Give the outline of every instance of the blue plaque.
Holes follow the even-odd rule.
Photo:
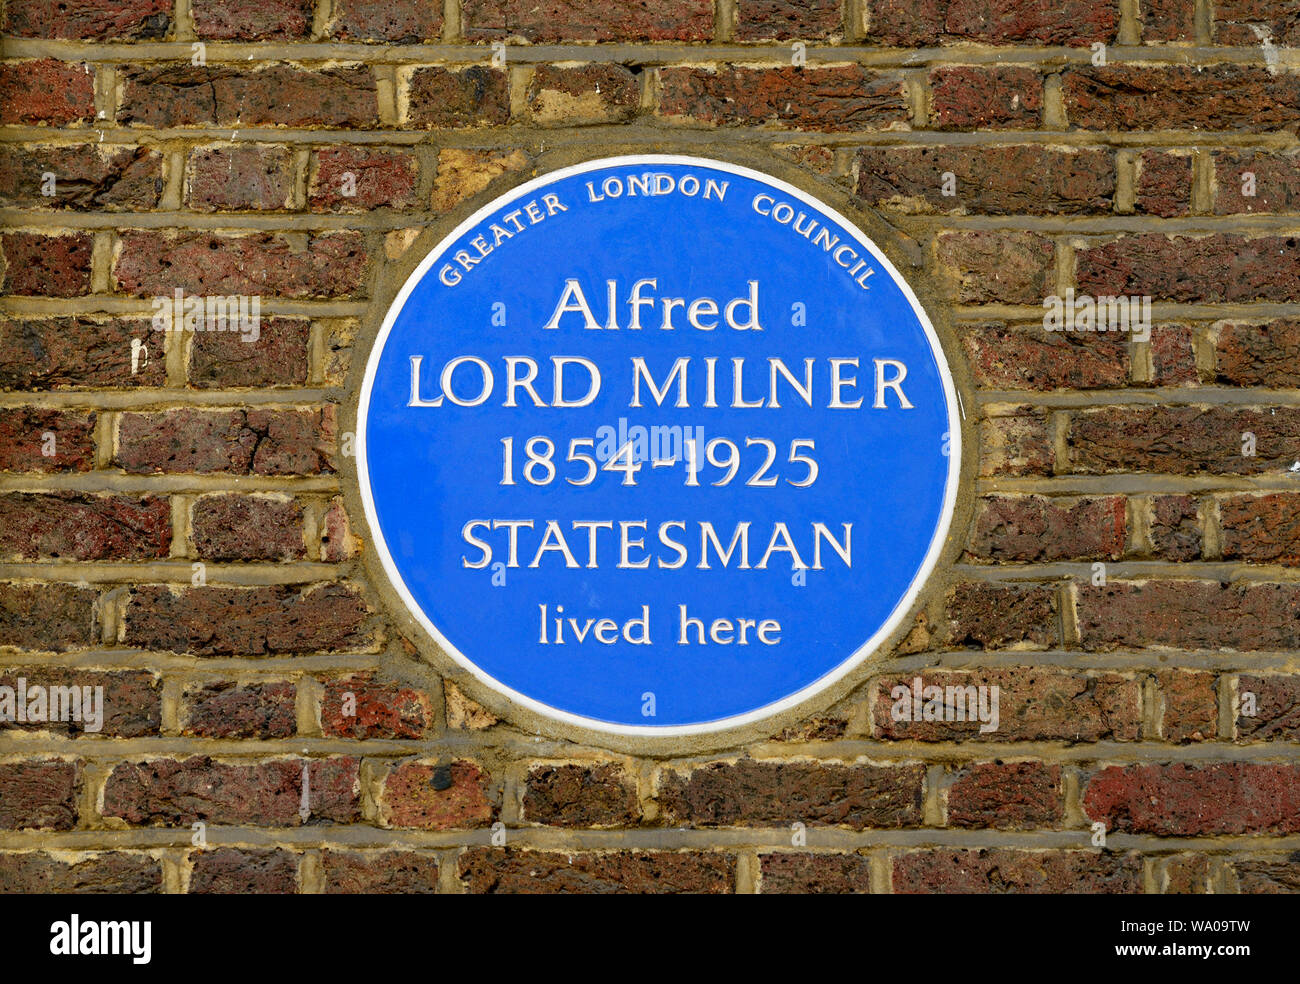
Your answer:
[[[598,159],[524,183],[468,218],[419,264],[389,310],[368,361],[358,410],[357,454],[362,497],[378,558],[402,600],[450,658],[511,700],[553,719],[605,732],[668,735],[706,732],[741,725],[794,706],[849,673],[900,625],[937,560],[955,507],[960,447],[956,394],[939,342],[914,293],[876,246],[841,215],[786,182],[731,164],[676,155]]]

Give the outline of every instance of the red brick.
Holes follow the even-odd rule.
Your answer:
[[[5,8],[4,33],[15,37],[103,41],[158,40],[166,38],[170,32],[173,0],[48,0],[7,0]]]
[[[46,852],[0,852],[0,894],[130,894],[161,893],[163,889],[161,863],[147,854],[112,851],[96,854],[77,862],[57,859]]]
[[[162,191],[162,154],[149,148],[111,148],[100,145],[81,146],[31,147],[0,145],[0,205],[11,207],[66,208],[75,210],[136,211],[156,208]],[[44,194],[46,173],[55,175],[53,195]]]
[[[29,708],[34,687],[44,687],[48,696],[51,687],[103,688],[102,720],[99,732],[86,732],[83,707],[83,720],[24,722],[10,720],[0,723],[0,732],[6,729],[55,733],[72,737],[89,734],[126,738],[159,734],[161,717],[161,682],[155,674],[147,671],[99,671],[76,668],[53,668],[46,666],[10,667],[0,674],[0,685],[17,689],[20,678],[26,681]]]
[[[117,114],[118,123],[157,127],[208,125],[243,127],[276,126],[372,127],[378,123],[376,80],[371,69],[364,66],[340,66],[316,70],[281,64],[261,68],[172,64],[153,67],[125,67],[118,69],[123,92]]]
[[[307,320],[275,317],[263,320],[259,316],[256,339],[252,340],[252,333],[241,330],[194,332],[189,349],[188,381],[190,385],[199,388],[256,387],[260,389],[278,386],[302,385],[307,382],[310,335],[310,324]]]
[[[96,414],[77,411],[65,411],[27,407],[0,408],[0,472],[49,472],[90,470],[94,464],[94,430]],[[55,435],[51,443],[48,437],[49,433]],[[52,450],[53,454],[45,455],[45,450]]]
[[[1221,499],[1219,503],[1222,555],[1224,560],[1243,560],[1256,563],[1274,563],[1290,566],[1300,565],[1300,493],[1273,493],[1262,495],[1241,494]]]
[[[232,894],[236,895],[263,894],[292,894],[296,892],[298,879],[298,862],[296,856],[284,849],[240,849],[224,848],[190,853],[192,868],[188,888],[189,894]]]
[[[1293,153],[1283,154],[1252,151],[1223,150],[1214,152],[1214,212],[1219,215],[1262,213],[1291,213],[1300,209],[1300,157]],[[1247,174],[1253,175],[1254,195],[1245,195],[1245,178]]]
[[[832,40],[842,37],[842,4],[837,0],[737,0],[736,7],[734,37],[739,41],[798,40]]]
[[[290,682],[257,683],[237,685],[230,680],[193,687],[183,694],[183,734],[211,738],[242,738],[263,740],[290,737],[296,732],[296,687]]]
[[[326,849],[321,854],[325,894],[436,894],[438,890],[439,868],[436,856],[413,851],[366,851],[354,852]]]
[[[1165,324],[1152,326],[1149,342],[1149,349],[1152,365],[1152,383],[1161,386],[1179,386],[1199,383],[1199,372],[1196,366],[1195,355],[1192,345],[1192,330],[1188,325]]]
[[[49,234],[30,232],[8,232],[0,236],[0,248],[5,266],[3,282],[0,287],[6,294],[60,297],[72,297],[89,293],[91,284],[91,266],[92,236],[88,233]]]
[[[217,561],[294,560],[305,557],[304,511],[301,504],[284,496],[250,495],[223,493],[202,496],[192,505],[191,536],[198,558]]]
[[[1217,679],[1213,673],[1176,670],[1165,670],[1156,674],[1162,710],[1160,735],[1167,741],[1184,742],[1212,739],[1216,737],[1218,716],[1216,690]]]
[[[1215,0],[1213,41],[1218,44],[1259,46],[1266,38],[1277,46],[1294,46],[1300,43],[1300,11],[1293,2],[1273,0]]]
[[[412,124],[429,128],[465,127],[482,124],[506,124],[510,117],[508,75],[504,72],[477,66],[456,70],[433,66],[416,68],[410,77],[409,90],[408,119]]]
[[[328,32],[330,37],[342,40],[379,41],[408,44],[438,40],[443,26],[443,7],[437,0],[335,0],[332,20]]]
[[[1286,855],[1274,854],[1265,854],[1252,859],[1235,860],[1232,865],[1233,879],[1237,892],[1241,894],[1300,894],[1300,852],[1292,852]]]
[[[951,646],[990,649],[1031,646],[1038,649],[1049,648],[1059,640],[1055,592],[1047,587],[965,582],[957,585],[950,593],[947,606],[947,625],[941,637]]]
[[[1007,475],[1048,475],[1052,474],[1055,457],[1046,411],[1042,407],[1019,406],[1009,408],[980,421],[980,476]]]
[[[372,645],[373,632],[366,626],[371,613],[357,589],[346,584],[326,584],[302,590],[282,585],[252,588],[194,587],[174,591],[163,585],[133,586],[127,600],[123,641],[128,646],[202,656],[255,656],[363,649]]]
[[[314,10],[314,0],[192,0],[192,13],[196,35],[202,39],[237,41],[280,40],[301,40],[310,37]]]
[[[488,825],[497,816],[490,776],[474,763],[461,760],[438,766],[409,760],[395,766],[384,780],[380,811],[386,826],[393,827],[442,830],[476,828]]]
[[[944,233],[937,238],[937,260],[950,292],[960,304],[1006,303],[1039,305],[1052,290],[1055,279],[1055,248],[1050,239],[1030,231],[999,232],[987,229]]]
[[[639,822],[641,815],[635,781],[621,766],[613,763],[602,763],[597,765],[541,765],[531,768],[526,778],[523,797],[523,820],[553,826],[584,828],[630,826]]]
[[[193,822],[271,826],[299,826],[304,765],[307,770],[308,802],[311,812],[307,822],[331,821],[347,823],[360,819],[359,759],[342,757],[320,760],[292,759],[236,766],[213,761],[209,756],[195,756],[184,760],[166,759],[123,763],[114,767],[107,780],[102,797],[104,815],[135,825],[189,826]]]
[[[43,124],[58,125],[93,120],[95,116],[94,99],[94,73],[88,66],[62,62],[55,59],[42,59],[31,61],[9,61],[0,65],[0,124]]]
[[[316,411],[285,410],[213,411],[186,409],[158,412],[125,413],[120,417],[116,465],[131,473],[179,473],[183,472],[276,475],[332,473],[335,450],[335,423],[333,406]]]
[[[1293,302],[1300,298],[1300,243],[1294,238],[1275,236],[1253,238],[1223,233],[1199,237],[1171,236],[1154,233],[1125,236],[1110,242],[1078,250],[1076,254],[1079,290],[1096,295],[1150,295],[1157,301],[1210,304],[1258,301]]]
[[[870,860],[857,854],[793,853],[767,853],[760,856],[761,875],[760,894],[866,894],[870,892]]]
[[[365,213],[381,208],[408,210],[417,203],[416,189],[418,165],[413,154],[406,150],[387,150],[364,147],[336,147],[313,151],[310,183],[307,196],[309,208],[314,212],[332,212]],[[343,194],[345,175],[353,174],[355,194],[350,197]]]
[[[83,387],[107,388],[165,385],[165,365],[162,336],[152,335],[149,321],[113,318],[101,321],[83,317],[58,317],[17,320],[0,319],[0,389],[29,391],[59,390]],[[136,357],[136,373],[132,373],[132,344],[138,338],[144,349]]]
[[[930,123],[938,130],[1036,129],[1041,121],[1044,88],[1042,76],[1035,69],[1007,66],[984,67],[968,66],[937,67],[930,74],[931,98]]]
[[[351,531],[351,526],[343,501],[336,497],[329,505],[320,522],[320,559],[327,562],[343,561],[355,556],[358,550],[358,541]]]
[[[905,853],[894,858],[892,881],[894,894],[1140,894],[1143,890],[1142,858],[1134,853],[1122,855],[1092,851],[1034,851],[1003,849],[938,849]]]
[[[1156,647],[1250,651],[1290,650],[1300,646],[1300,584],[1222,584],[1215,582],[1177,580],[1137,584],[1112,581],[1104,587],[1078,586],[1078,619],[1083,648],[1092,651]]]
[[[1067,435],[1073,471],[1084,473],[1141,472],[1190,475],[1201,473],[1248,475],[1285,472],[1300,455],[1300,409],[1282,406],[1273,411],[1246,410],[1230,407],[1159,406],[1155,407],[1112,407],[1073,414]],[[1246,432],[1256,435],[1256,455],[1243,456],[1243,436]]]
[[[908,675],[893,675],[879,679],[871,712],[877,736],[886,740],[944,741],[967,740],[1010,742],[1037,741],[1095,742],[1100,741],[1133,741],[1139,739],[1142,708],[1141,682],[1112,673],[1090,674],[1039,668],[1013,668],[975,671],[930,671]],[[979,720],[953,721],[908,720],[912,716],[912,694],[917,676],[921,678],[922,696],[929,687],[943,688],[945,704],[957,708],[970,705],[970,687],[998,687],[998,728],[981,734]],[[908,690],[907,718],[896,720],[892,710],[896,702],[892,692],[896,686]],[[948,696],[950,688],[963,688],[963,694]]]
[[[947,818],[949,826],[1022,830],[1059,827],[1064,816],[1064,799],[1060,766],[1039,762],[983,762],[964,767],[955,778],[947,794]]]
[[[1195,19],[1195,5],[1182,0],[1144,0],[1140,7],[1140,13],[1143,25],[1142,36],[1144,41],[1170,41],[1190,43],[1196,40]]]
[[[1137,213],[1166,217],[1187,215],[1190,210],[1192,187],[1192,159],[1189,153],[1155,151],[1149,150],[1141,153],[1138,158],[1134,208]]]
[[[1081,129],[1253,131],[1293,130],[1300,122],[1300,78],[1290,73],[1271,74],[1265,68],[1241,65],[1192,66],[1188,65],[1158,66],[1117,65],[1072,68],[1062,74],[1062,94],[1069,123]]]
[[[124,231],[113,273],[122,291],[137,296],[171,296],[177,287],[190,295],[255,295],[276,294],[291,298],[363,296],[369,257],[362,234],[348,231],[310,235],[302,249],[281,233],[226,235],[201,230],[175,231]]]
[[[11,647],[32,650],[57,652],[88,647],[98,641],[98,627],[95,609],[99,593],[93,589],[61,584],[18,584],[0,581],[0,648]]]
[[[329,736],[360,739],[416,739],[424,736],[433,719],[432,705],[428,695],[416,689],[395,684],[375,681],[368,675],[362,674],[326,681],[321,704],[321,720],[323,732]]]
[[[534,72],[527,91],[527,100],[533,124],[545,126],[570,126],[619,123],[626,122],[636,115],[641,103],[641,77],[622,65],[604,64],[591,64],[574,67],[540,65]]]
[[[734,891],[736,860],[734,855],[697,852],[641,852],[565,853],[507,849],[470,848],[459,857],[458,876],[469,894],[727,894]]]
[[[903,81],[899,75],[872,73],[856,65],[819,68],[666,68],[659,71],[661,117],[686,118],[714,125],[776,126],[796,130],[853,131],[897,128],[907,123],[909,114]]]
[[[716,763],[699,766],[688,772],[668,771],[660,778],[658,795],[662,821],[672,826],[717,827],[774,825],[787,827],[797,821],[810,826],[840,826],[857,830],[917,826],[922,820],[925,769],[920,765],[886,766],[799,762],[760,762],[744,759],[734,763]]]
[[[1086,45],[1094,41],[1110,42],[1115,38],[1119,19],[1118,4],[1113,1],[1067,0],[1049,4],[1040,0],[866,0],[868,39],[882,44],[898,46],[922,46],[965,40],[999,44],[1028,42],[1043,45]]]
[[[293,153],[285,146],[240,145],[236,146],[200,148],[192,152],[189,159],[186,201],[190,208],[200,211],[282,210],[292,209],[296,179]]]
[[[1109,213],[1116,184],[1112,154],[1102,150],[1061,151],[1034,145],[989,148],[945,146],[919,148],[867,147],[857,152],[858,192],[870,206],[911,213],[1064,214]],[[944,196],[945,180],[954,181],[955,196]]]
[[[1300,677],[1291,675],[1241,675],[1237,682],[1236,736],[1240,738],[1254,741],[1263,740],[1279,740],[1294,741],[1300,739]],[[1247,694],[1253,695],[1255,714],[1246,716],[1244,700]]]
[[[616,41],[626,43],[644,41],[704,41],[713,38],[713,4],[708,0],[660,0],[652,4],[612,4],[602,0],[478,0],[463,0],[462,9],[465,36],[472,41],[521,37],[532,43],[579,41]]]
[[[1176,561],[1188,561],[1200,559],[1203,537],[1196,501],[1190,496],[1166,495],[1153,497],[1149,529],[1154,555],[1161,559]]]
[[[8,559],[126,560],[162,559],[168,557],[171,540],[171,512],[169,499],[156,496],[103,495],[67,491],[47,493],[0,493],[0,556]]]
[[[1016,331],[1000,323],[969,326],[963,331],[962,339],[977,385],[988,388],[1034,390],[1111,388],[1125,386],[1128,380],[1129,350],[1127,335],[1114,332],[1048,332],[1040,324]]]
[[[1089,497],[1065,502],[1061,500],[1032,496],[986,496],[978,501],[974,532],[968,550],[974,557],[1009,563],[1045,563],[1065,560],[1094,559],[1118,560],[1124,552],[1126,525],[1125,499],[1121,496]]]
[[[1089,779],[1083,793],[1082,806],[1089,819],[1106,823],[1108,831],[1163,836],[1210,836],[1251,833],[1293,834],[1300,829],[1300,766],[1241,762],[1225,762],[1208,764],[1178,763],[1106,767]]]
[[[76,825],[78,817],[77,797],[80,780],[79,768],[76,763],[51,759],[42,761],[11,762],[0,764],[0,788],[4,788],[4,795],[0,800],[0,829],[14,830],[22,829],[69,830]]]
[[[1215,382],[1220,385],[1251,386],[1285,389],[1300,387],[1300,320],[1277,320],[1263,323],[1221,322],[1217,327]]]

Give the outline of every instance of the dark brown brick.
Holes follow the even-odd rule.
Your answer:
[[[166,375],[162,336],[153,334],[149,321],[115,318],[101,321],[83,317],[57,317],[16,320],[0,318],[0,388],[8,390],[42,391],[85,387],[110,388],[164,385]],[[142,346],[135,354],[133,373],[133,343],[137,339]]]
[[[964,582],[956,586],[949,595],[947,607],[947,624],[941,636],[950,646],[994,649],[1030,645],[1036,648],[1050,648],[1059,638],[1055,593],[1050,587]]]
[[[313,0],[191,0],[192,13],[196,35],[204,39],[233,41],[302,40],[310,37],[315,4]]]
[[[9,232],[0,235],[0,251],[4,264],[4,277],[0,287],[6,294],[58,297],[74,297],[90,292],[92,237],[89,233],[50,234],[31,232]]]
[[[1129,347],[1127,334],[1117,332],[1048,332],[1040,324],[1013,330],[1000,322],[966,327],[962,339],[977,385],[988,388],[1033,390],[1114,388],[1126,385],[1128,380]]]
[[[330,37],[342,40],[365,41],[382,41],[407,44],[439,40],[443,24],[443,6],[435,0],[335,0],[332,19],[328,31]]]
[[[168,498],[159,496],[102,495],[67,491],[46,493],[0,493],[0,555],[7,559],[129,560],[165,559],[168,555],[171,539],[171,508]]]
[[[1219,505],[1222,555],[1224,560],[1242,560],[1258,563],[1273,563],[1291,566],[1300,565],[1300,493],[1273,493],[1262,495],[1241,494],[1220,499]]]
[[[58,859],[45,852],[0,852],[0,894],[134,894],[161,893],[163,889],[161,863],[148,854],[113,851],[95,854],[84,860],[74,862]]]
[[[435,855],[411,851],[364,851],[354,852],[326,849],[320,854],[324,877],[324,890],[326,894],[436,894],[438,890],[439,868]]]
[[[316,411],[285,410],[211,411],[188,409],[157,412],[124,413],[120,418],[116,464],[128,472],[142,474],[187,472],[274,475],[331,473],[333,469],[336,439],[335,417],[332,406]]]
[[[968,550],[974,557],[1009,563],[1045,563],[1065,560],[1094,559],[1118,560],[1124,552],[1126,529],[1125,499],[1121,496],[1091,497],[1065,501],[1038,496],[986,496],[978,501],[974,532]]]
[[[173,0],[7,0],[4,16],[4,33],[16,37],[102,41],[162,40],[168,36],[172,22]]]
[[[199,497],[192,507],[191,536],[197,556],[205,560],[230,561],[275,560],[280,561],[300,559],[305,556],[304,510],[301,503],[284,496],[221,493]]]
[[[1143,26],[1142,35],[1144,41],[1170,41],[1190,43],[1196,40],[1195,19],[1195,5],[1182,0],[1144,0],[1139,8]]]
[[[94,96],[94,74],[88,66],[61,62],[54,58],[29,61],[9,61],[0,65],[0,124],[49,124],[55,126],[95,119]]]
[[[1196,501],[1190,496],[1166,495],[1153,497],[1149,529],[1154,555],[1159,558],[1174,561],[1187,561],[1200,559],[1203,537]]]
[[[1293,213],[1300,209],[1300,157],[1293,153],[1282,154],[1252,151],[1221,150],[1214,152],[1214,212],[1219,215],[1266,213]],[[1253,194],[1247,195],[1246,190],[1253,190]]]
[[[508,75],[504,72],[478,66],[457,70],[433,66],[416,68],[410,78],[408,120],[415,125],[430,128],[464,127],[482,124],[498,125],[508,123],[510,116]]]
[[[1152,326],[1149,342],[1149,349],[1152,366],[1152,381],[1155,385],[1168,386],[1195,385],[1200,379],[1192,343],[1192,330],[1188,325],[1165,324]]]
[[[1171,856],[1157,869],[1161,894],[1209,894],[1210,860],[1207,855],[1186,853]]]
[[[51,688],[103,688],[102,720],[99,732],[86,731],[93,723],[85,719],[85,693],[83,689],[82,720],[17,721],[12,718],[0,723],[0,731],[7,729],[55,733],[72,737],[89,734],[126,738],[159,734],[161,718],[161,681],[155,674],[147,671],[102,671],[42,666],[7,668],[0,676],[0,685],[18,690],[20,678],[25,681],[29,709],[34,687],[43,687],[48,702]],[[47,712],[53,708],[47,703]],[[60,695],[61,701],[69,698]]]
[[[200,148],[192,152],[189,158],[186,200],[190,208],[200,211],[285,210],[292,208],[295,184],[294,154],[287,146],[238,145]]]
[[[1279,740],[1294,741],[1300,738],[1300,677],[1289,675],[1242,675],[1237,680],[1236,734],[1239,738],[1250,740]],[[1254,714],[1246,715],[1248,693],[1253,703]]]
[[[960,304],[1006,303],[1039,305],[1052,290],[1055,279],[1055,249],[1050,239],[1030,231],[1001,232],[985,230],[942,233],[937,239],[937,256],[941,273],[947,281],[949,291]]]
[[[930,74],[931,98],[930,125],[941,130],[1035,129],[1040,125],[1044,88],[1042,76],[1034,69],[1009,66],[953,66],[936,68]]]
[[[12,647],[31,650],[60,652],[90,646],[98,640],[96,609],[98,592],[90,588],[58,584],[18,584],[0,581],[0,647]]]
[[[1300,9],[1290,0],[1215,0],[1213,41],[1218,44],[1259,46],[1266,39],[1276,46],[1294,46],[1300,43]]]
[[[28,407],[0,408],[0,472],[37,472],[88,471],[94,466],[94,430],[96,414],[79,411],[65,411]]]
[[[760,894],[865,894],[870,892],[870,863],[867,858],[856,854],[794,853],[767,853],[760,856],[761,876]]]
[[[736,7],[734,37],[739,41],[800,40],[808,41],[839,39],[842,35],[842,4],[837,0],[737,0]]]
[[[947,818],[949,826],[1021,830],[1060,827],[1064,814],[1064,798],[1060,766],[1039,761],[975,763],[962,769],[955,778],[947,792]]]
[[[1220,385],[1251,386],[1285,389],[1300,387],[1300,320],[1277,320],[1263,323],[1221,322],[1217,327],[1215,382]]]
[[[1256,858],[1235,860],[1232,865],[1233,877],[1237,891],[1241,894],[1300,894],[1300,851],[1287,854],[1262,855]]]
[[[256,387],[260,389],[278,386],[304,385],[307,381],[310,323],[304,319],[276,318],[263,319],[259,317],[255,340],[251,331],[240,330],[194,332],[190,346],[188,374],[189,385],[199,388]]]
[[[1115,38],[1119,20],[1118,4],[1114,1],[1066,0],[1047,4],[1039,0],[873,0],[865,0],[868,39],[882,44],[897,46],[925,46],[964,40],[998,44],[1033,43],[1044,45],[1086,45],[1094,41],[1110,42]]]
[[[532,122],[542,126],[573,126],[591,124],[608,124],[626,122],[636,115],[641,102],[641,76],[621,65],[607,64],[592,64],[573,67],[541,65],[534,71],[527,92],[527,100]]]
[[[263,740],[290,737],[296,732],[296,687],[290,682],[257,683],[237,685],[229,680],[190,688],[183,696],[183,734],[211,738],[242,738]]]
[[[0,146],[0,204],[8,207],[61,208],[76,210],[144,210],[156,208],[162,191],[162,154],[147,148],[110,148],[99,145],[47,147]],[[47,195],[46,175],[53,175],[52,195]]]
[[[1185,216],[1190,210],[1193,178],[1190,152],[1142,151],[1137,160],[1137,176],[1134,207],[1137,213],[1166,217]]]
[[[76,825],[78,817],[77,798],[80,780],[79,768],[76,763],[50,759],[41,761],[11,762],[0,764],[0,788],[4,788],[4,796],[0,798],[0,829],[14,830],[22,829],[69,830]]]
[[[613,763],[602,763],[594,766],[576,765],[541,765],[530,769],[526,779],[523,800],[523,819],[528,822],[565,827],[616,827],[634,825],[641,819],[635,781],[621,766]]]
[[[1178,670],[1166,670],[1156,673],[1162,710],[1160,735],[1166,740],[1177,742],[1201,741],[1216,738],[1218,714],[1216,691],[1217,677],[1212,673]]]
[[[713,38],[713,4],[708,0],[660,0],[654,3],[612,4],[601,0],[477,0],[464,0],[462,11],[465,35],[469,40],[486,40],[519,37],[533,43],[580,41],[704,41]]]
[[[1042,407],[1018,406],[1003,409],[980,422],[980,476],[1007,475],[1048,475],[1052,474],[1055,457],[1046,411]]]
[[[298,880],[298,862],[295,855],[285,849],[239,849],[223,848],[190,853],[191,869],[188,890],[190,894],[292,894],[296,892]]]
[[[905,853],[893,858],[893,890],[895,894],[1140,894],[1143,890],[1142,859],[1135,852],[1123,855],[1090,851],[1034,851],[1003,849],[940,849]]]
[[[459,857],[458,876],[470,894],[727,894],[734,891],[736,860],[734,855],[697,852],[644,852],[564,853],[506,849],[470,848]]]
[[[337,212],[363,213],[382,208],[406,210],[417,204],[416,185],[418,178],[418,165],[413,154],[407,150],[388,150],[365,147],[335,147],[313,151],[310,183],[307,196],[309,208],[315,212]],[[350,196],[344,194],[345,187],[352,187],[355,193]],[[354,175],[349,185],[346,174]]]
[[[1263,67],[1240,65],[1183,65],[1161,66],[1113,65],[1072,68],[1062,74],[1062,92],[1069,124],[1082,129],[1252,131],[1294,130],[1300,123],[1300,77],[1290,73],[1271,74]]]

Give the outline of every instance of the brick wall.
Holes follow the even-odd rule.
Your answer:
[[[1282,892],[1300,888],[1300,478],[1300,155],[1300,19],[1291,3],[1182,0],[264,0],[6,0],[0,88],[0,256],[0,684],[103,686],[104,730],[16,723],[0,736],[0,890],[175,892],[469,891]],[[904,274],[932,287],[969,395],[970,517],[959,556],[937,574],[925,609],[877,675],[821,714],[740,747],[653,757],[536,735],[481,705],[419,654],[379,599],[349,513],[356,501],[346,427],[363,329],[420,228],[454,219],[563,151],[590,156],[630,147],[770,160],[883,215],[911,258]],[[259,295],[264,316],[259,339],[152,332],[150,298],[185,293]],[[1067,291],[1152,297],[1151,335],[1045,333],[1042,299]],[[928,685],[998,685],[1001,726],[893,720],[889,689],[919,677]]]

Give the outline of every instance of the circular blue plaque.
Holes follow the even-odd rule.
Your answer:
[[[378,558],[403,602],[447,654],[489,686],[536,712],[571,724],[622,734],[689,734],[741,725],[795,705],[849,673],[899,626],[936,561],[955,507],[960,447],[956,394],[939,342],[914,293],[877,247],[841,215],[789,184],[732,164],[686,157],[638,156],[591,161],[524,183],[468,218],[418,265],[387,314],[366,367],[359,405],[357,451],[362,498]]]

